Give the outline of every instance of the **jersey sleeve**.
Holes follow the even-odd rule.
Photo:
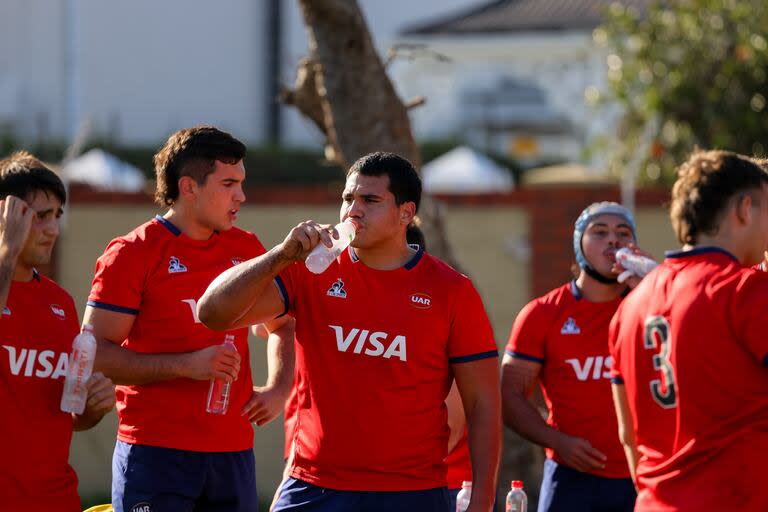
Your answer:
[[[92,285],[87,304],[92,307],[121,313],[137,315],[139,311],[147,275],[147,270],[145,264],[147,257],[136,243],[131,243],[121,239],[116,239],[111,242],[97,261]]]
[[[768,336],[765,325],[765,313],[768,309],[768,275],[764,272],[748,272],[736,292],[731,314],[731,318],[735,320],[732,326],[739,335],[738,338],[748,352],[764,365],[768,367]]]
[[[296,299],[307,272],[303,262],[298,262],[292,264],[284,270],[275,278],[275,282],[283,299],[284,307],[284,311],[281,316],[287,314],[291,314],[295,313]]]
[[[509,355],[513,357],[534,362],[541,363],[545,362],[546,350],[545,346],[547,331],[550,326],[554,312],[552,305],[544,304],[537,299],[527,304],[520,312],[514,322],[505,351]]]
[[[469,279],[464,279],[454,304],[447,347],[450,364],[464,363],[492,357],[499,357],[493,331],[482,301],[479,295]]]
[[[609,351],[612,361],[611,369],[610,370],[611,382],[615,384],[624,384],[624,378],[620,370],[620,366],[621,356],[619,340],[620,324],[620,318],[622,309],[620,305],[617,311],[612,318],[609,325],[608,336],[608,341]]]

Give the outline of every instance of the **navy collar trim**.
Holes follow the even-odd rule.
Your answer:
[[[578,286],[575,279],[570,281],[570,288],[571,292],[576,300],[579,301],[583,299],[583,295],[582,292]],[[620,297],[622,298],[626,297],[631,291],[631,288],[627,287],[622,291]]]
[[[33,280],[35,280],[39,282],[41,282],[41,278],[39,273],[36,268],[35,270],[33,267]]]
[[[576,300],[578,301],[582,299],[583,297],[582,293],[577,284],[575,279],[570,282],[570,286],[571,292]]]
[[[171,232],[175,236],[181,235],[181,230],[168,220],[161,216],[162,215],[156,214],[155,219]]]
[[[671,258],[675,259],[696,256],[704,254],[714,254],[718,253],[723,254],[735,261],[738,262],[738,259],[731,253],[719,247],[709,246],[699,247],[689,250],[665,251],[665,258]]]
[[[402,267],[406,270],[411,270],[416,266],[423,256],[424,252],[424,248],[417,244],[409,244],[409,247],[417,250],[416,254]],[[360,260],[351,246],[347,249],[352,262],[356,263]]]

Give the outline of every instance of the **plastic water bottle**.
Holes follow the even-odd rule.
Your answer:
[[[86,384],[92,373],[96,351],[96,341],[92,332],[92,326],[84,325],[81,333],[76,336],[73,341],[72,351],[70,355],[67,373],[65,377],[64,386],[60,407],[62,411],[78,414],[82,414],[85,408],[87,397],[87,391]]]
[[[527,512],[527,496],[523,489],[523,482],[518,480],[511,481],[511,489],[506,497],[506,503],[505,512]]]
[[[355,236],[356,232],[356,227],[349,218],[343,222],[336,225],[335,228],[339,235],[339,240],[333,240],[333,245],[330,249],[322,243],[318,244],[306,258],[305,263],[307,269],[316,274],[324,272],[337,257],[348,247]]]
[[[616,261],[626,270],[617,277],[618,282],[623,283],[629,277],[633,275],[642,278],[654,269],[658,264],[655,260],[638,254],[634,254],[630,248],[620,248],[615,255]]]
[[[462,481],[462,487],[457,496],[456,507],[456,512],[464,512],[468,509],[471,499],[472,485],[472,481]]]
[[[206,409],[208,413],[223,415],[227,413],[230,394],[231,383],[221,379],[212,379],[210,382]],[[238,351],[234,342],[234,335],[227,333],[223,345],[229,347],[231,350]]]

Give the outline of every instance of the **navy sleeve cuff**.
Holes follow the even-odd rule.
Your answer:
[[[449,362],[452,364],[465,363],[499,356],[496,350],[492,350],[487,352],[479,353],[463,356],[449,358]]]
[[[623,385],[624,384],[624,380],[622,377],[618,376],[615,376],[611,378],[612,385],[613,384]]]
[[[505,353],[510,356],[519,359],[538,363],[543,364],[545,360],[542,358],[537,357],[522,353],[508,350],[506,350]]]
[[[135,315],[139,313],[139,309],[129,308],[125,307],[97,301],[89,300],[87,302],[87,306],[119,313]]]
[[[278,290],[283,300],[284,306],[284,311],[276,318],[279,318],[287,314],[289,310],[289,305],[290,303],[287,290],[281,278],[278,275],[274,280],[274,281],[278,288]]]

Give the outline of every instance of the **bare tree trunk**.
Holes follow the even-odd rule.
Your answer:
[[[325,158],[345,169],[361,156],[376,151],[390,151],[407,158],[418,169],[421,163],[419,151],[412,134],[406,107],[397,95],[374,45],[361,10],[356,0],[299,0],[308,33],[310,56],[300,63],[293,90],[284,90],[281,96],[283,102],[293,105],[316,125],[326,137]],[[443,208],[429,197],[424,197],[420,212],[421,224],[431,252],[457,268],[458,264],[445,234]]]
[[[328,143],[333,148],[331,160],[346,168],[358,158],[373,151],[390,151],[406,157],[418,168],[420,164],[418,148],[413,139],[406,109],[394,90],[371,38],[365,21],[356,0],[299,0],[308,32],[310,53],[314,64],[316,86],[319,93]]]

